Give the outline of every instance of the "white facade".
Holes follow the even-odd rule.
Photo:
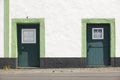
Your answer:
[[[0,57],[3,57],[4,55],[4,0],[0,0]]]
[[[116,35],[116,57],[120,57],[120,35],[120,4],[120,0],[9,0],[10,2],[10,8],[9,6],[10,12],[10,36],[11,36],[11,20],[14,18],[26,18],[27,16],[30,18],[45,18],[45,57],[81,57],[82,41],[81,27],[81,20],[84,18],[115,18],[115,23],[116,31],[115,29]],[[0,43],[0,56],[2,57],[4,53],[3,46],[3,31],[4,33],[3,26],[3,4],[3,0],[0,0],[0,12],[2,12],[2,14],[0,14],[0,21],[2,21],[2,24],[0,24],[1,28],[0,26],[0,38],[1,36]],[[11,57],[11,46],[9,47],[10,51],[9,52]],[[9,42],[11,45],[11,37],[10,37]]]

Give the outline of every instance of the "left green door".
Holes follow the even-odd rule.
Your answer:
[[[17,24],[17,38],[18,52],[18,67],[39,67],[40,65],[40,58],[39,51],[40,53],[39,48],[39,24]]]

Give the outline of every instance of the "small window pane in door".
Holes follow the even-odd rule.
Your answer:
[[[92,28],[92,39],[104,39],[104,32],[103,28]]]
[[[36,43],[36,29],[22,29],[22,43]]]

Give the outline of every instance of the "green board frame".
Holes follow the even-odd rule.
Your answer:
[[[11,46],[11,57],[13,58],[17,58],[18,56],[18,52],[17,45],[18,47],[17,42],[17,25],[18,23],[21,24],[34,23],[32,24],[38,23],[41,25],[39,26],[40,28],[39,32],[40,30],[40,35],[39,33],[40,37],[39,41],[40,39],[40,45],[39,43],[40,47],[40,58],[44,58],[45,54],[45,29],[44,22],[44,18],[32,18],[26,19],[22,18],[24,19],[20,18],[15,18],[17,19],[12,19],[12,32],[11,30],[12,34],[11,39],[12,39]]]
[[[7,58],[9,57],[9,0],[4,0],[4,57]]]

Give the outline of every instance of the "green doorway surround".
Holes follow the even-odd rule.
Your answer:
[[[15,18],[17,19],[12,19],[12,32],[11,30],[12,34],[11,39],[12,39],[11,44],[11,57],[13,58],[17,58],[18,56],[18,52],[17,45],[18,47],[17,42],[17,26],[18,22],[20,24],[27,24],[28,22],[28,24],[32,23],[35,24],[36,23],[41,25],[39,26],[40,28],[39,27],[40,31],[39,29],[40,33],[39,36],[40,34],[40,40],[39,38],[40,42],[39,46],[40,44],[40,50],[39,48],[40,52],[39,50],[40,54],[39,52],[41,58],[45,56],[45,33],[44,20],[43,18],[37,19],[39,18],[33,18],[27,19],[17,18],[19,19]]]
[[[84,58],[88,57],[85,55],[87,54],[86,49],[87,51],[86,46],[86,29],[87,23],[109,23],[110,25],[110,45],[111,43],[110,52],[110,57],[115,57],[115,19],[109,18],[91,18],[89,19],[86,18],[82,19],[82,57],[86,57]]]

